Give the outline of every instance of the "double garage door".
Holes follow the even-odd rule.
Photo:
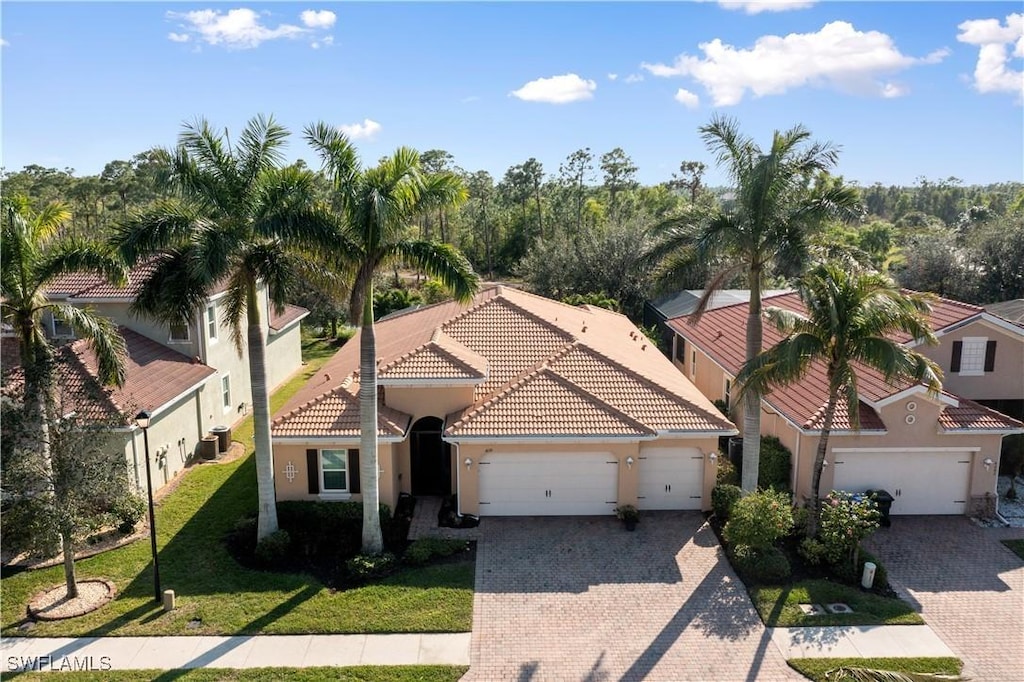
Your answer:
[[[480,516],[611,515],[617,505],[619,464],[615,456],[608,452],[571,452],[489,453],[479,462]],[[637,464],[639,472],[638,508],[643,509],[700,509],[703,462],[698,452],[687,449],[655,448],[642,453]]]
[[[840,449],[832,453],[835,461],[834,489],[858,492],[870,489],[884,489],[894,496],[891,515],[945,515],[964,514],[966,510],[972,452],[928,451],[844,451]]]

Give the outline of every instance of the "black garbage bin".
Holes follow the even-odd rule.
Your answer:
[[[890,527],[891,523],[890,516],[891,508],[894,498],[888,491],[880,489],[878,490],[869,490],[865,493],[875,500],[881,515],[881,525],[885,527]]]

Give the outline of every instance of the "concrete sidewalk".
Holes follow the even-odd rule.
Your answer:
[[[374,665],[469,665],[470,633],[439,634],[206,636],[63,638],[7,637],[0,639],[5,673],[20,670],[102,670],[214,668],[298,667]]]
[[[824,658],[929,657],[957,657],[928,625],[881,625],[877,626],[839,626],[770,628],[771,638],[786,659],[795,658]]]

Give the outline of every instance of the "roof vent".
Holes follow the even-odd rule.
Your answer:
[[[325,373],[324,377],[324,381],[325,383],[330,381],[331,380],[331,376],[330,373]]]
[[[582,332],[585,333],[587,331],[587,327],[585,323],[582,328]]]

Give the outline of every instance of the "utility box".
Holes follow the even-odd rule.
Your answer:
[[[175,607],[175,592],[171,589],[163,590],[162,597],[162,605],[165,612],[173,611]]]
[[[218,449],[220,453],[226,453],[230,446],[232,433],[230,427],[225,425],[218,425],[211,428],[210,433],[218,438]]]
[[[890,513],[894,498],[888,491],[879,489],[880,490],[870,490],[866,491],[867,495],[876,502],[878,508],[881,515],[880,524],[885,527],[891,527]]]
[[[207,435],[202,438],[199,447],[199,453],[201,458],[205,460],[212,460],[216,459],[218,452],[218,437],[213,435]]]
[[[864,589],[871,589],[874,581],[877,568],[876,564],[872,562],[865,562],[863,569],[861,584]]]

